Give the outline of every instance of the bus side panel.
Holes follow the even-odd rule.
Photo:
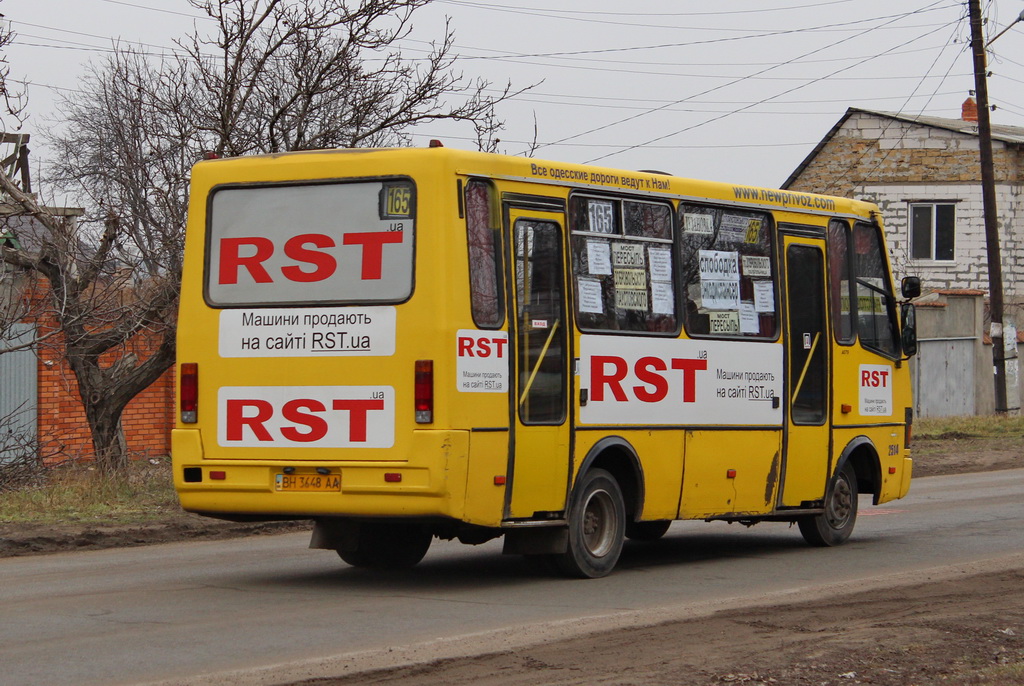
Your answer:
[[[909,489],[910,478],[912,470],[912,459],[904,456],[902,448],[904,430],[902,426],[882,425],[875,427],[851,427],[847,429],[836,427],[834,435],[833,475],[839,459],[852,441],[858,439],[869,438],[877,455],[877,464],[871,459],[871,468],[874,473],[876,469],[881,485],[875,489],[879,495],[876,505],[904,497]]]
[[[469,456],[463,521],[473,524],[484,526],[500,526],[505,498],[505,482],[508,460],[508,432],[504,431],[470,432]]]
[[[726,514],[763,514],[773,511],[778,488],[781,459],[781,430],[762,430],[740,431],[732,429],[723,431],[701,430],[686,431],[686,455],[679,519],[698,519]]]
[[[638,455],[643,482],[643,508],[638,518],[642,520],[657,520],[676,519],[682,481],[684,448],[682,431],[670,430],[647,430],[639,431],[617,430],[614,434],[629,443]],[[577,456],[574,467],[574,483],[582,462],[596,443],[607,436],[605,432],[582,431],[577,433],[575,450]]]
[[[890,432],[889,448],[882,456],[882,487],[878,502],[881,503],[904,497],[909,490],[913,466],[910,446],[906,444],[906,421],[913,408],[912,390],[909,365],[905,364],[893,370],[893,405],[894,419],[902,423]],[[896,470],[894,474],[889,473],[892,468]]]
[[[644,507],[640,518],[644,520],[655,520],[674,519],[677,513],[682,484],[684,460],[684,431],[644,431],[629,436],[630,441],[639,454],[644,477],[645,497]]]
[[[897,366],[891,361],[856,345],[841,350],[841,354],[837,355],[834,374],[834,444],[836,457],[841,455],[847,444],[858,436],[867,436],[872,442],[878,455],[881,484],[878,494],[878,504],[904,497],[908,491],[912,466],[909,448],[906,444],[906,412],[912,405],[909,366]]]

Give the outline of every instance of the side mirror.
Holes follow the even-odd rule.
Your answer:
[[[914,305],[910,303],[903,303],[901,306],[901,341],[903,353],[908,358],[916,354],[918,348],[916,326],[916,310]]]
[[[913,276],[907,276],[902,279],[901,284],[901,291],[904,299],[912,299],[921,295],[921,282],[919,277]]]

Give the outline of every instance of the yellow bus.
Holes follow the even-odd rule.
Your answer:
[[[911,387],[906,359],[916,348],[911,299],[920,293],[919,281],[909,276],[896,297],[878,208],[855,200],[450,149],[434,144],[424,149],[334,150],[204,161],[194,167],[179,323],[179,408],[172,440],[175,485],[185,510],[231,520],[313,519],[312,547],[331,549],[355,567],[409,567],[422,560],[434,536],[474,544],[504,536],[504,552],[531,556],[570,576],[601,577],[613,570],[626,539],[657,540],[675,519],[795,523],[811,545],[832,546],[847,540],[855,524],[860,492],[880,504],[906,495],[910,480]]]

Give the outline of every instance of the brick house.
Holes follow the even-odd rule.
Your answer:
[[[976,413],[993,412],[990,340],[986,349],[985,307],[958,308],[957,325],[944,326],[940,312],[953,299],[984,299],[989,291],[983,212],[976,103],[970,98],[963,103],[961,119],[893,113],[850,108],[787,179],[781,188],[851,197],[874,202],[881,208],[897,278],[910,274],[920,276],[926,294],[921,301],[932,311],[925,313],[932,342],[945,341],[948,352],[952,340],[974,339],[975,352],[954,351],[944,360],[943,373],[960,368],[966,359],[975,359],[976,404],[953,403]],[[1003,268],[1005,315],[1020,327],[1024,320],[1024,127],[992,125],[995,182]],[[978,319],[968,332],[962,319],[963,312],[977,309]],[[935,357],[936,351],[924,346],[920,358]],[[958,331],[956,336],[942,334],[946,329]]]
[[[55,459],[88,458],[93,452],[90,433],[74,375],[61,359],[59,334],[54,334],[55,323],[44,307],[34,307],[30,304],[19,311],[31,313],[15,324],[8,336],[16,335],[21,341],[38,340],[32,349],[0,355],[0,431],[17,431],[38,439],[41,454]],[[161,456],[169,453],[169,433],[173,423],[174,393],[173,370],[169,370],[148,388],[130,402],[121,418],[128,450],[137,456]],[[34,278],[0,264],[0,309],[17,307],[18,303],[45,302],[46,295]],[[20,248],[22,241],[31,241],[32,232],[23,223],[7,221],[0,228],[0,243]],[[145,356],[148,342],[140,339],[133,342],[133,353]],[[0,443],[0,461],[11,457]],[[0,350],[6,346],[0,339]]]

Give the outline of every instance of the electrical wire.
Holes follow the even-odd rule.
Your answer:
[[[831,179],[829,185],[820,190],[823,194],[839,188],[840,183],[848,177],[852,170],[856,168],[868,152],[863,150],[855,163],[847,166],[841,175]],[[898,145],[888,147],[878,161],[852,184],[857,186],[866,179],[872,177],[898,146]],[[951,45],[967,14],[963,14],[947,41],[947,46]],[[876,141],[880,141],[897,120],[891,119],[885,123]],[[897,142],[902,143],[909,131],[909,127],[904,127]],[[926,74],[932,70],[940,59],[942,52],[940,52],[933,61]],[[930,98],[917,114],[919,115],[924,112],[931,100]],[[954,59],[947,70],[947,76],[951,71],[956,60]],[[909,102],[909,97],[907,102],[899,109],[900,114]],[[960,56],[965,51],[961,49],[956,57]],[[916,93],[916,88],[911,95]]]
[[[796,63],[809,57],[860,37],[872,29],[867,29],[859,33],[849,36],[824,47],[816,48],[797,57],[765,68],[748,76],[735,79],[693,95],[678,99],[669,104],[673,106],[737,84],[790,64]],[[633,115],[559,139],[555,141],[537,146],[535,150],[557,145],[628,122],[633,121],[647,115],[664,110],[668,105],[664,105]],[[639,144],[625,148],[620,152],[625,152],[639,147],[643,144]],[[613,155],[610,153],[588,161],[593,162]],[[935,6],[939,2],[935,2],[930,5],[926,5],[924,9]],[[665,136],[647,142],[652,144]],[[895,23],[898,19],[890,19],[887,23]],[[914,15],[914,11],[902,17]],[[715,117],[716,121],[724,117]],[[711,122],[706,120],[701,125]],[[682,130],[671,135],[683,132]]]

